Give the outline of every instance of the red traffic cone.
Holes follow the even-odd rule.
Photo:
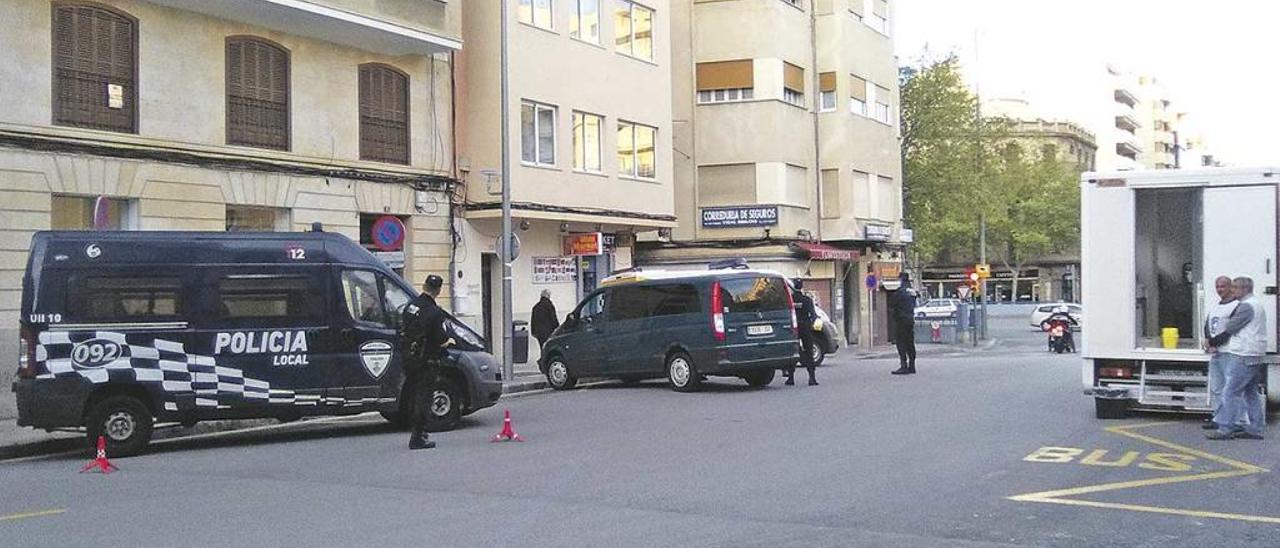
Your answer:
[[[513,429],[510,410],[508,408],[504,413],[504,423],[502,431],[494,436],[490,442],[511,441],[524,442],[523,438],[517,433]]]
[[[92,469],[99,469],[103,474],[108,474],[119,469],[111,464],[106,455],[106,444],[105,439],[101,434],[98,438],[97,445],[96,457],[84,466],[80,471],[81,474]]]

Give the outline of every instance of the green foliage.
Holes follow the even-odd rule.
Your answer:
[[[1079,191],[1076,173],[1054,158],[1028,154],[1010,138],[1008,120],[980,117],[978,98],[965,85],[957,59],[953,56],[938,60],[926,60],[901,70],[902,146],[907,213],[906,221],[915,231],[915,251],[921,265],[936,262],[950,253],[976,257],[979,245],[979,218],[985,214],[988,227],[987,235],[989,255],[1014,271],[1055,251],[1066,243],[1079,240]]]

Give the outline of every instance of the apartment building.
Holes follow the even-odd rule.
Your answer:
[[[711,260],[743,256],[754,265],[806,280],[806,287],[854,343],[886,340],[884,280],[895,282],[911,232],[902,226],[901,162],[898,135],[897,65],[892,44],[892,6],[884,0],[672,0],[671,48],[675,202],[680,224],[668,237],[640,242],[638,253],[641,265],[668,268],[702,268]]]
[[[527,322],[542,290],[548,290],[562,318],[612,271],[633,266],[633,244],[639,236],[674,227],[671,86],[671,4],[666,0],[503,0],[508,2],[509,166],[514,230],[521,243],[519,256],[512,264],[515,320]],[[484,331],[496,351],[502,349],[501,300],[502,267],[496,253],[496,238],[501,232],[501,22],[499,1],[463,2],[463,39],[467,46],[460,58],[458,111],[463,123],[458,139],[460,173],[465,182],[458,231],[454,297],[460,317]],[[530,365],[538,358],[537,344],[530,344]]]
[[[1140,118],[1140,128],[1139,135],[1145,152],[1140,162],[1146,169],[1173,169],[1178,167],[1178,159],[1175,152],[1179,144],[1177,138],[1177,123],[1180,115],[1173,110],[1170,92],[1164,84],[1153,76],[1139,76],[1139,85],[1140,103],[1136,112]]]
[[[453,180],[451,57],[461,44],[461,3],[411,0],[217,0],[8,0],[0,3],[0,82],[0,246],[0,355],[16,356],[16,325],[23,271],[33,231],[46,229],[229,230],[307,230],[314,221],[366,244],[413,281],[449,269],[449,190]],[[12,414],[12,399],[0,397],[0,417]]]

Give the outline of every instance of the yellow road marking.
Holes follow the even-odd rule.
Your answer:
[[[0,521],[13,521],[30,518],[63,514],[67,509],[52,509],[41,511],[15,514],[0,516]]]
[[[1267,469],[1131,431],[1137,429],[1172,424],[1168,421],[1106,428],[1107,432],[1127,437],[1228,466],[1231,470],[1185,475],[1176,475],[1149,479],[1110,483],[1047,491],[1011,496],[1006,499],[1021,502],[1035,502],[1163,514],[1275,524],[1280,524],[1280,517],[1263,516],[1116,503],[1100,502],[1065,498],[1100,492],[1115,491],[1189,482],[1215,480],[1240,477],[1269,472]]]

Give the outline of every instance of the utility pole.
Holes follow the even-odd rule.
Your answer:
[[[980,316],[979,337],[985,340],[987,337],[987,278],[980,278],[980,289],[979,293],[980,311]],[[987,264],[986,243],[986,230],[985,213],[980,213],[980,264]]]
[[[509,141],[510,119],[508,63],[508,1],[500,1],[500,33],[501,51],[500,55],[501,147],[501,204],[502,208],[501,235],[498,240],[499,248],[498,252],[502,267],[502,296],[503,378],[506,383],[514,382],[513,325],[513,303],[511,241],[512,226],[511,211],[510,150]]]

